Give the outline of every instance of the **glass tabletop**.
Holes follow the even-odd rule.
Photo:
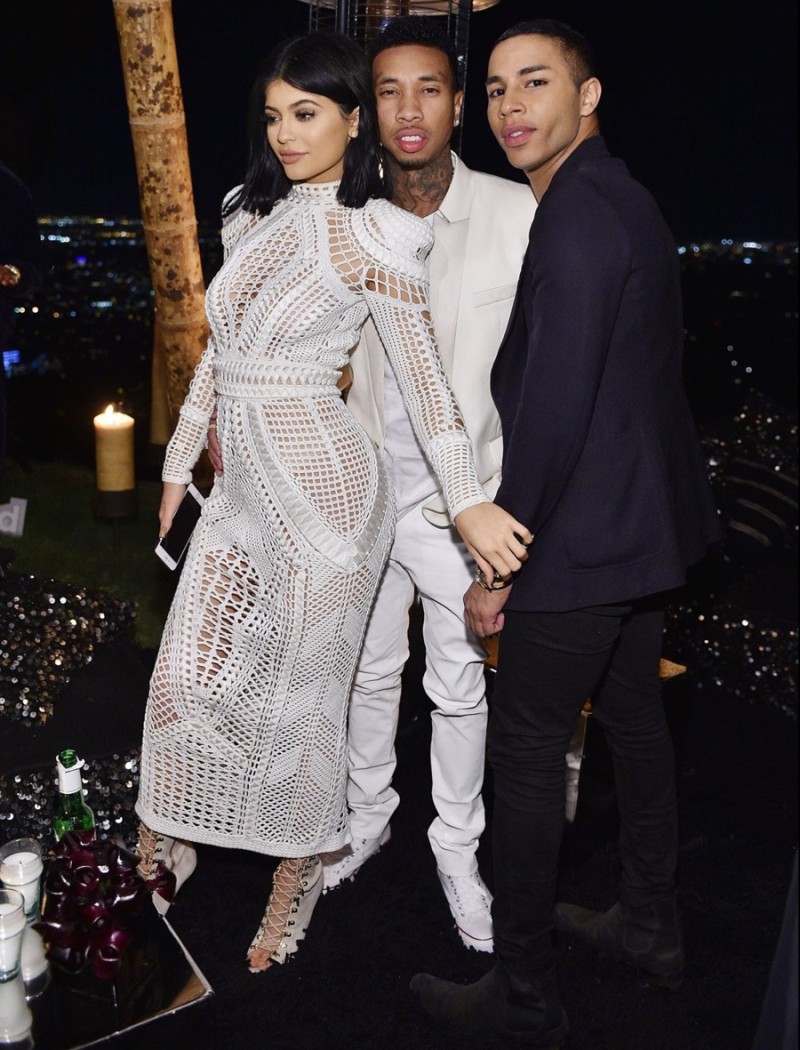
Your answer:
[[[100,981],[87,972],[72,976],[51,965],[51,978],[44,990],[27,1003],[33,1016],[28,1041],[14,1042],[14,1047],[34,1047],[38,1050],[79,1050],[100,1045],[110,1038],[131,1031],[156,1019],[181,1012],[210,1000],[214,991],[167,920],[152,908],[147,908],[143,930],[125,950],[122,971],[115,982]]]

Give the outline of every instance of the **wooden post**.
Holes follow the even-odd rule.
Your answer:
[[[155,398],[163,388],[163,372],[159,375],[158,348],[163,345],[170,419],[174,422],[208,335],[204,306],[205,291],[199,249],[183,105],[173,27],[171,0],[113,0],[136,164],[143,224],[155,297],[156,354],[152,390]],[[163,442],[164,407],[153,403],[151,435],[153,442]]]
[[[166,445],[173,431],[175,421],[171,418],[168,377],[163,329],[156,314],[154,318],[151,373],[150,416],[150,446],[153,451]]]

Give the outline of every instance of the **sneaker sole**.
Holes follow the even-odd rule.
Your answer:
[[[376,856],[381,850],[391,839],[391,833],[388,825],[380,837],[378,846],[373,853],[363,859],[356,868],[339,878],[335,883],[329,884],[325,884],[325,867],[323,863],[323,884],[322,893],[323,895],[339,888],[347,881],[352,882],[366,862]]]
[[[484,953],[494,953],[493,937],[483,938],[475,937],[459,925],[456,912],[461,912],[457,892],[455,895],[455,899],[452,903],[446,887],[445,878],[442,873],[438,872],[440,883],[456,930],[463,944],[469,949]]]
[[[487,939],[475,939],[458,926],[455,927],[463,944],[468,948],[479,952],[490,953],[494,952],[493,938]]]

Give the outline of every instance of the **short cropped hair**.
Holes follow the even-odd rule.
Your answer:
[[[592,46],[584,36],[568,24],[552,19],[543,18],[519,22],[507,30],[495,41],[495,45],[517,36],[534,34],[549,37],[557,41],[571,74],[576,87],[580,87],[586,80],[596,76],[596,62]]]
[[[459,90],[462,85],[461,69],[456,49],[448,34],[439,23],[439,19],[421,16],[403,16],[391,20],[372,40],[368,48],[368,57],[371,65],[376,57],[384,51],[392,48],[404,46],[417,46],[426,47],[440,51],[446,56],[450,68],[454,90]]]

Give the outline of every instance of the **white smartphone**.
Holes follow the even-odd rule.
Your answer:
[[[174,517],[170,528],[166,535],[159,539],[155,548],[155,553],[172,571],[177,567],[187,548],[194,528],[200,516],[202,506],[204,502],[204,497],[194,485],[190,483]]]

